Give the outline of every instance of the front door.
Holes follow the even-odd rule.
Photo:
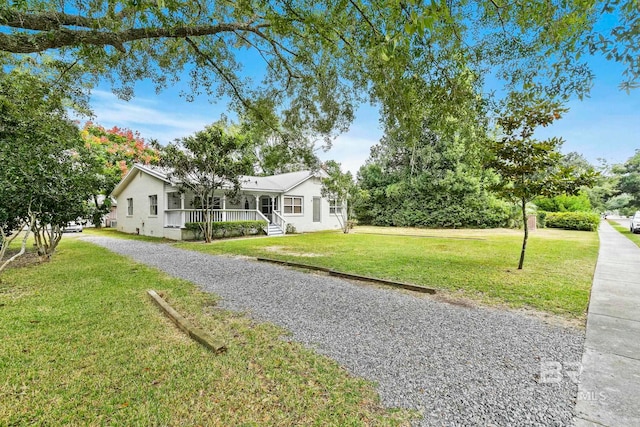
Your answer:
[[[271,222],[273,222],[272,219],[273,206],[271,198],[267,196],[263,196],[260,200],[261,200],[261,213]]]

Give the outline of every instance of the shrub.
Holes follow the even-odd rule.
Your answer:
[[[220,238],[244,236],[258,234],[267,226],[267,222],[262,220],[257,221],[239,221],[217,222],[211,223],[212,234],[214,238]],[[190,222],[185,224],[186,229],[194,231],[196,235],[196,238],[200,238],[202,233],[202,227],[203,223],[199,222]]]
[[[296,234],[297,230],[296,230],[295,226],[292,225],[294,224],[287,223],[286,225],[286,229],[285,233],[288,234]]]
[[[540,228],[546,228],[546,220],[547,212],[543,211],[538,211],[537,214],[537,227]]]
[[[548,212],[546,215],[546,227],[551,228],[559,228],[573,230],[593,231],[597,230],[600,222],[600,215],[595,213],[581,212]]]
[[[551,212],[592,212],[592,207],[588,196],[585,192],[581,192],[577,195],[559,195],[552,198],[542,197],[537,198],[534,202],[540,210]]]

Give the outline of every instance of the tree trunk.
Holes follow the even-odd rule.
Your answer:
[[[211,223],[213,219],[212,217],[212,213],[210,211],[208,207],[204,209],[206,210],[205,211],[203,228],[205,241],[207,243],[211,243],[212,239],[212,225]]]
[[[101,228],[101,223],[103,216],[104,202],[101,204],[98,202],[97,195],[94,194],[93,197],[95,207],[95,211],[92,215],[92,222],[95,228],[97,229]]]
[[[526,211],[526,200],[522,198],[522,213],[524,229],[524,236],[522,248],[518,268],[520,271],[523,267],[528,237],[528,225]]]
[[[26,246],[28,237],[31,230],[24,225],[23,224],[19,230],[16,233],[14,237],[8,240],[3,230],[2,233],[2,247],[0,251],[0,261],[2,261],[6,250],[9,244],[23,231],[25,232],[24,236],[22,241],[21,250],[10,258],[0,265],[0,272],[5,269],[6,266],[13,261],[24,254],[26,251]]]
[[[347,235],[350,231],[349,224],[349,215],[345,205],[343,203],[342,206],[341,212],[342,220],[343,233]]]

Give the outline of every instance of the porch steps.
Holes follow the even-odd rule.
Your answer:
[[[284,235],[284,233],[282,229],[277,225],[273,224],[269,224],[268,229],[268,233],[267,231],[268,236],[273,236]]]

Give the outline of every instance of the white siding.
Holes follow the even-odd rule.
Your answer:
[[[117,211],[117,230],[129,233],[134,233],[138,230],[141,235],[160,237],[164,237],[164,210],[166,207],[166,199],[163,181],[141,171],[135,171],[135,175],[118,196],[117,200],[119,208]],[[157,195],[158,211],[158,215],[150,215],[149,195]],[[128,208],[127,199],[133,198],[133,214],[128,216]]]
[[[329,209],[329,201],[325,198],[320,198],[320,204],[321,208],[320,215],[320,222],[313,222],[313,197],[320,197],[322,185],[319,178],[311,178],[288,191],[282,196],[280,202],[284,202],[284,197],[289,196],[303,196],[303,215],[282,213],[283,219],[295,227],[298,232],[306,232],[337,229],[341,228],[340,223],[335,214],[330,214]],[[284,206],[282,205],[281,211],[284,212]]]

